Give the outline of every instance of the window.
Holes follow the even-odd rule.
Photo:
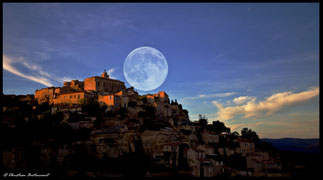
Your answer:
[[[74,98],[76,98],[76,95],[74,95]]]
[[[80,95],[78,95],[78,100],[80,97]]]
[[[64,100],[66,100],[66,96],[64,96]]]
[[[109,96],[110,101],[112,98],[112,96]]]
[[[71,98],[74,96],[70,95],[70,99]]]
[[[100,82],[97,82],[97,86],[100,86]]]

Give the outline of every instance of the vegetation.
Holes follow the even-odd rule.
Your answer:
[[[230,156],[228,156],[226,162],[227,160],[226,164],[227,164],[231,167],[238,170],[246,170],[247,166],[246,158],[242,157],[241,154],[234,154]]]
[[[249,139],[253,141],[257,144],[261,143],[260,142],[259,136],[258,136],[256,132],[251,129],[245,128],[244,127],[241,131],[241,136],[242,138]]]
[[[123,119],[127,116],[128,110],[125,108],[122,107],[118,109],[115,113],[115,115],[120,115],[121,117],[121,119]]]
[[[176,101],[171,100],[171,105],[178,105],[177,99],[174,100]]]
[[[78,112],[69,112],[69,119],[67,120],[69,123],[73,123],[81,121],[85,121],[86,120],[84,116],[79,114]]]
[[[207,125],[208,121],[207,117],[204,115],[202,116],[200,113],[199,116],[199,124],[204,127]]]
[[[183,112],[185,114],[188,116],[188,110],[184,109]]]
[[[139,101],[143,101],[143,104],[146,104],[147,102],[147,97],[145,96],[137,96],[137,100]]]
[[[101,108],[98,102],[94,102],[89,100],[90,99],[85,98],[83,99],[81,99],[80,102],[82,110],[84,113],[90,116],[95,116],[99,114],[102,114],[104,111],[106,107]]]
[[[219,121],[220,120],[214,121],[213,120],[212,125],[210,125],[206,128],[210,131],[212,131],[219,134],[223,132],[230,132],[230,128],[226,127],[224,123]]]
[[[135,101],[130,101],[128,104],[129,107],[134,108],[138,105],[137,104]]]

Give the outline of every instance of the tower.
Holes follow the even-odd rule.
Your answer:
[[[101,77],[105,78],[109,78],[109,76],[106,72],[106,70],[104,70],[104,71],[101,76]]]

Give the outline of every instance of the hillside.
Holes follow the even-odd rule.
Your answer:
[[[265,138],[261,140],[263,140],[270,143],[276,148],[282,150],[298,152],[304,152],[314,154],[319,154],[320,150],[320,148],[319,139],[305,139],[293,138],[289,138],[273,139]]]

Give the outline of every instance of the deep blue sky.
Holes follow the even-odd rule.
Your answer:
[[[62,86],[63,80],[80,79],[100,75],[104,69],[109,70],[111,76],[124,82],[129,87],[123,74],[123,63],[128,54],[134,49],[143,46],[151,46],[162,52],[167,59],[169,70],[165,82],[158,88],[149,92],[138,91],[142,94],[166,91],[172,99],[177,99],[189,112],[191,120],[197,119],[198,114],[205,114],[210,121],[218,119],[234,130],[239,131],[245,126],[253,129],[262,137],[294,137],[315,138],[319,137],[318,89],[319,81],[319,3],[313,3],[241,3],[202,3],[179,4],[173,3],[140,3],[136,4],[100,3],[87,4],[77,3],[73,4],[65,3],[60,4],[46,3],[4,3],[3,8],[3,50],[4,54],[3,87],[4,94],[29,94],[47,85]],[[238,103],[239,97],[246,100]],[[273,96],[274,100],[268,98]]]

